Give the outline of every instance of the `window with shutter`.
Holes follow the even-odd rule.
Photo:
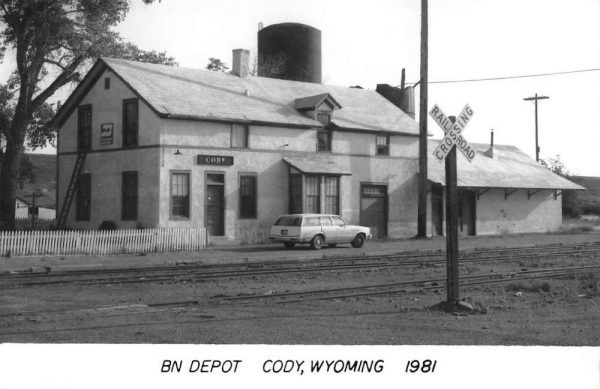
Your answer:
[[[92,128],[92,107],[91,103],[86,105],[82,105],[78,107],[78,150],[91,150]]]
[[[122,173],[122,220],[137,220],[138,210],[138,171],[127,171]]]
[[[244,174],[240,176],[240,186],[239,190],[240,196],[239,200],[240,208],[240,218],[256,219],[257,215],[257,179],[256,175]]]
[[[138,114],[138,98],[128,99],[123,100],[123,147],[134,147],[138,145],[138,127],[139,123]]]

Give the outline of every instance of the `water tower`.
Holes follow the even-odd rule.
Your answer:
[[[281,23],[259,29],[258,36],[258,76],[316,83],[321,83],[322,79],[321,72],[321,31],[313,27],[298,23]]]

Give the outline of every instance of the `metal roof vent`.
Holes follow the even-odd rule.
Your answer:
[[[497,157],[494,152],[494,129],[491,129],[491,136],[490,143],[490,147],[484,154],[489,157],[493,159],[497,159]]]

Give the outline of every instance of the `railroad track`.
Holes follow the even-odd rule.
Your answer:
[[[394,254],[348,257],[335,257],[302,261],[294,260],[225,264],[190,264],[169,266],[123,269],[90,270],[63,272],[4,274],[0,275],[0,289],[68,284],[90,285],[161,282],[196,281],[223,278],[258,276],[331,271],[346,271],[418,266],[432,266],[445,264],[444,252],[438,251],[414,251]],[[600,256],[600,242],[569,245],[555,244],[551,245],[474,250],[461,252],[460,257],[460,264],[502,261],[531,260],[569,256],[582,256],[593,257]]]
[[[111,306],[17,312],[2,314],[3,320],[16,321],[26,321],[33,317],[38,320],[51,321],[58,321],[71,320],[78,317],[89,318],[90,316],[115,317],[121,317],[125,315],[141,315],[161,313],[176,309],[182,309],[186,307],[194,307],[198,309],[215,308],[223,306],[261,302],[280,304],[298,303],[311,301],[366,297],[381,295],[392,295],[418,293],[424,290],[441,289],[445,287],[446,278],[428,278],[392,283],[386,283],[314,290],[307,290],[279,293],[272,293],[236,296],[223,296],[204,299],[195,299]],[[600,271],[600,265],[590,265],[586,266],[555,267],[498,274],[484,274],[461,276],[459,286],[463,288],[475,285],[514,282],[527,280],[569,277]],[[204,314],[203,318],[208,320],[219,316],[214,314]]]
[[[274,300],[279,303],[291,303],[315,300],[325,300],[393,294],[406,293],[409,286],[415,287],[414,291],[425,289],[438,289],[446,287],[446,278],[431,278],[419,280],[411,280],[393,283],[377,284],[338,288],[325,289],[255,295],[247,295],[217,298],[213,301],[218,304],[237,302],[247,302],[261,300]],[[461,276],[459,286],[463,287],[476,285],[511,282],[535,279],[557,278],[561,277],[587,274],[591,272],[600,270],[600,265],[587,265],[589,266],[555,267],[498,274],[482,274]],[[151,305],[158,306],[174,305],[178,303],[171,302]],[[182,301],[177,304],[182,305]]]

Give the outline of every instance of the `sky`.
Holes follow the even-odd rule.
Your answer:
[[[535,159],[535,138],[534,103],[522,99],[537,94],[550,97],[538,103],[540,158],[559,156],[572,174],[600,176],[600,71],[551,76],[480,82],[431,83],[441,81],[524,75],[600,68],[600,0],[429,0],[429,110],[436,103],[449,115],[458,114],[467,102],[475,113],[464,134],[470,142],[488,143],[491,129],[495,130],[495,143],[515,145]],[[132,0],[130,14],[117,28],[123,37],[146,49],[165,51],[175,57],[181,67],[204,68],[210,57],[216,57],[231,65],[231,50],[242,47],[256,53],[258,24],[269,25],[284,22],[299,22],[318,28],[322,33],[323,83],[343,86],[358,85],[373,90],[378,83],[400,84],[401,68],[406,68],[407,82],[418,82],[420,61],[420,0],[302,0],[166,0],[147,6],[140,0]],[[428,119],[428,128],[435,138],[441,138],[443,133],[432,119]],[[6,73],[11,61],[7,59],[0,70],[0,76]],[[417,119],[420,88],[415,89]]]

